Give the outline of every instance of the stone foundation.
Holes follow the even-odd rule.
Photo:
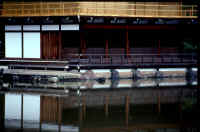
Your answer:
[[[84,80],[85,79],[96,79],[100,78],[111,79],[137,79],[154,78],[170,78],[185,77],[192,76],[190,77],[195,77],[197,73],[197,70],[182,68],[159,68],[161,69],[156,70],[158,69],[102,69],[86,70],[81,70],[81,72]]]

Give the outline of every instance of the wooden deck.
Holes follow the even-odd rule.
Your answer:
[[[120,68],[118,69],[135,68],[174,68],[183,67],[187,68],[192,67],[196,67],[197,65],[197,56],[195,53],[189,54],[127,54],[129,55],[121,54],[108,54],[110,55],[103,54],[73,54],[74,58],[67,58],[68,61],[64,60],[40,60],[36,61],[32,60],[10,60],[4,59],[0,60],[1,64],[2,65],[6,65],[10,67],[12,69],[35,69],[39,68],[44,70],[49,69],[55,69],[59,70],[59,69],[63,70],[63,71],[71,68],[72,69],[77,69],[80,65],[80,69],[113,69]]]

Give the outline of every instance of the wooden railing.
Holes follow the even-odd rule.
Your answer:
[[[181,3],[177,2],[5,2],[1,5],[2,9],[0,11],[0,15],[1,17],[5,17],[38,16],[110,16],[131,17],[142,17],[165,18],[197,18],[197,5],[182,5]]]
[[[79,55],[81,54],[77,54],[73,56],[77,56],[77,59],[70,60],[70,62],[74,62],[73,61],[81,63],[79,64],[94,65],[124,65],[128,64],[133,65],[163,65],[190,64],[196,64],[197,62],[197,58],[196,54],[129,54],[128,56],[123,54],[111,54],[107,55],[103,54],[87,54]]]

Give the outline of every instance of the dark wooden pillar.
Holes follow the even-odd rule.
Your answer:
[[[126,53],[127,59],[129,57],[130,53],[129,41],[129,37],[128,28],[127,26],[126,33]]]
[[[160,40],[158,40],[158,41],[158,54],[159,56],[161,51]]]
[[[61,57],[62,53],[61,55],[62,51],[62,38],[61,25],[59,25],[59,39],[58,46],[59,44],[58,48],[59,54],[58,52],[58,57],[61,61]]]
[[[200,111],[200,44],[198,43],[200,43],[198,39],[197,53],[198,57],[196,58],[198,58],[197,62],[198,74],[197,72],[198,76],[197,74],[198,78],[197,93],[197,104]],[[200,2],[198,2],[198,21],[200,21]],[[198,32],[200,28],[200,24],[198,24],[197,26],[198,28]]]
[[[22,36],[21,35],[22,39],[22,48],[21,46],[22,50],[22,58],[24,58],[24,37],[23,24],[22,27],[22,34],[21,32]]]
[[[4,131],[5,125],[5,95],[4,94],[0,94],[0,130]]]
[[[86,43],[85,38],[83,34],[83,32],[81,32],[81,53],[84,54],[85,54],[86,50]]]
[[[197,75],[197,81],[198,79],[197,84],[198,82],[197,87],[197,103],[199,110],[200,108],[200,47],[198,44],[197,56],[198,54],[197,61],[197,70],[198,68]]]
[[[42,43],[43,36],[42,29],[42,25],[40,25],[40,59],[43,59],[43,52],[42,54],[43,50],[43,41]]]
[[[106,42],[105,53],[107,59],[109,55],[109,48],[108,43],[108,39],[106,39]]]

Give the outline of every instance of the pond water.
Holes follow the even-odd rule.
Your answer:
[[[103,84],[96,81],[74,82],[69,82],[54,84],[33,84],[18,82],[11,84],[2,83],[0,86],[0,120],[1,132],[37,131],[52,132],[58,131],[59,132],[199,132],[200,128],[199,124],[200,120],[199,97],[200,93],[195,80],[188,83],[188,81],[183,78],[168,79],[170,78],[158,80],[152,79],[147,79],[134,81],[125,79],[114,82],[111,80],[106,80]]]

